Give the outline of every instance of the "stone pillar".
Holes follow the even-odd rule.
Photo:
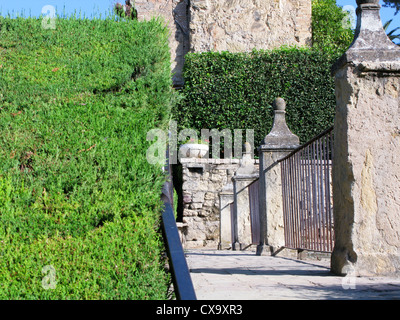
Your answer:
[[[277,98],[274,102],[274,122],[271,132],[264,138],[263,143],[259,148],[260,162],[259,166],[260,188],[259,196],[260,202],[260,243],[257,248],[257,254],[261,255],[266,244],[272,253],[284,246],[283,211],[281,176],[281,169],[280,165],[277,161],[285,156],[299,146],[299,138],[290,131],[286,123],[285,114],[286,102],[281,98]]]
[[[333,70],[335,77],[337,102],[334,129],[333,188],[333,204],[335,227],[335,245],[331,259],[331,270],[338,275],[352,274],[358,276],[398,275],[400,271],[400,101],[399,97],[400,85],[400,49],[388,39],[383,29],[379,14],[379,0],[357,1],[357,26],[355,38],[349,49],[336,63]]]
[[[220,204],[219,202],[220,214],[220,241],[218,245],[218,250],[229,249],[232,247],[232,235],[231,228],[232,230],[231,209],[231,205],[234,201],[233,190],[233,184],[227,184],[221,191],[219,194]]]
[[[251,156],[252,154],[250,145],[247,141],[245,144],[245,151],[241,160],[240,166],[233,177],[232,177],[234,193],[234,216],[235,238],[232,247],[234,251],[238,249],[242,250],[251,245],[252,243],[250,208],[248,187],[254,180],[258,178],[258,173],[254,165],[254,161]]]

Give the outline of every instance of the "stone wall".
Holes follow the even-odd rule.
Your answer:
[[[224,51],[237,52],[250,51],[254,48],[263,49],[269,49],[284,45],[307,45],[310,41],[311,35],[310,31],[311,25],[311,1],[275,0],[221,0],[217,1],[207,0],[192,0],[190,9],[191,21],[190,19],[191,50],[198,52],[211,51]]]
[[[182,71],[185,55],[189,52],[221,51],[240,52],[250,51],[254,49],[270,49],[285,45],[309,45],[311,41],[311,0],[300,1],[295,0],[166,0],[140,0],[135,3],[138,13],[138,20],[149,19],[160,15],[164,19],[171,33],[170,40],[172,67],[174,74],[174,83],[182,86]]]
[[[378,0],[359,1],[357,30],[354,42],[335,66],[336,106],[334,133],[333,190],[333,205],[335,225],[335,246],[332,254],[331,269],[335,274],[357,276],[373,276],[400,275],[400,162],[400,48],[393,44],[387,37],[380,21]]]
[[[217,249],[220,239],[219,235],[220,229],[220,212],[219,193],[227,184],[232,183],[232,178],[240,165],[240,159],[212,159],[190,158],[182,158],[180,161],[182,165],[182,173],[183,183],[182,187],[183,193],[183,228],[182,232],[184,248],[208,248]],[[258,159],[254,161],[258,164]]]

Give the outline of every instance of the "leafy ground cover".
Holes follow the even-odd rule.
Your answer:
[[[113,18],[101,19],[79,19],[72,17],[56,20],[56,29],[43,29],[39,18],[0,18],[0,299],[162,299],[166,297],[169,280],[164,270],[161,255],[163,248],[158,230],[161,188],[165,178],[159,166],[149,164],[146,159],[146,151],[150,143],[146,141],[146,133],[153,128],[166,128],[171,108],[175,101],[175,96],[171,88],[170,62],[167,31],[160,21],[140,22]]]

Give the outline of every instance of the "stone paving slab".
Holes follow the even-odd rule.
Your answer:
[[[263,256],[257,256],[254,251],[208,250],[185,250],[187,261],[198,300],[326,300],[400,300],[400,278],[374,277],[363,278],[357,277],[342,277],[336,276],[330,272],[330,259],[314,260],[299,260],[281,257]]]

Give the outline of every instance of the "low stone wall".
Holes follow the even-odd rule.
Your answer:
[[[190,158],[183,158],[179,160],[182,165],[182,173],[183,183],[182,187],[183,197],[183,220],[182,235],[184,248],[208,248],[217,249],[219,243],[220,221],[219,193],[225,185],[231,183],[233,177],[240,164],[240,159],[212,159]],[[254,160],[257,167],[258,165],[258,160]]]

